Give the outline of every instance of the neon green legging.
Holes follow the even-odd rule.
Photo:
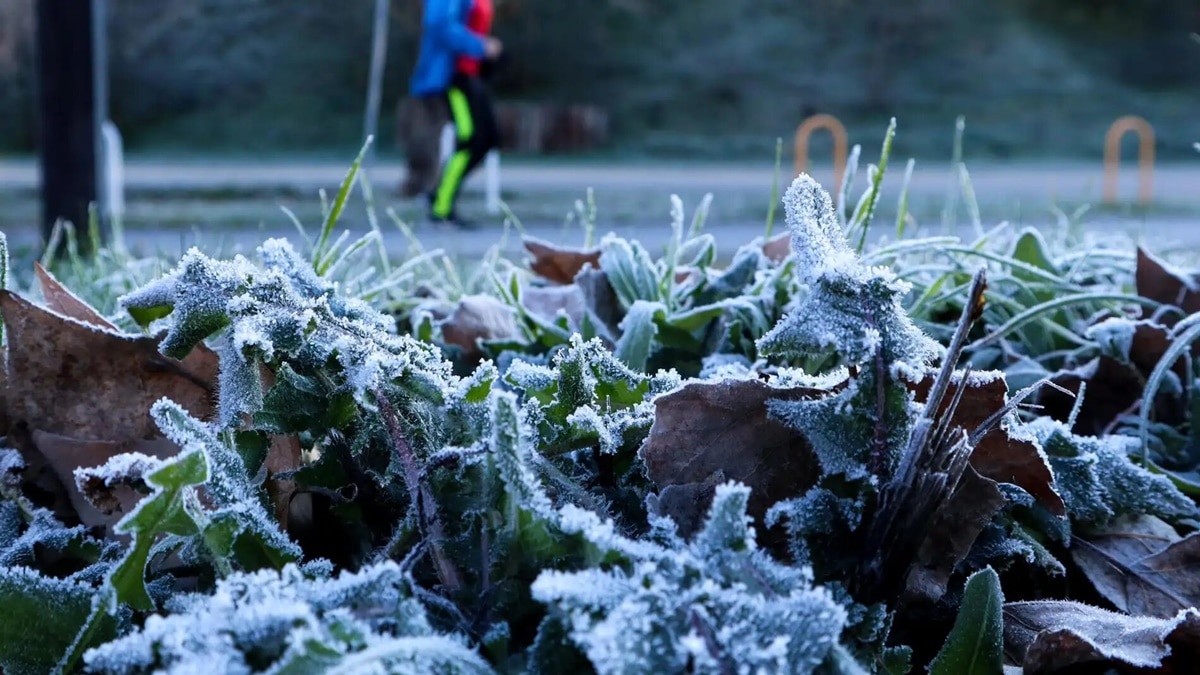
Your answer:
[[[479,78],[456,75],[446,93],[451,119],[456,131],[456,149],[444,168],[440,181],[435,191],[432,210],[434,216],[445,218],[453,214],[456,201],[464,180],[479,164],[491,149],[495,147],[498,135],[485,88]]]

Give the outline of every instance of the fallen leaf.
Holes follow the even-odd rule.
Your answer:
[[[581,272],[575,279],[575,284],[579,289],[583,297],[585,306],[600,322],[607,329],[609,336],[616,336],[620,334],[619,325],[624,318],[624,314],[619,300],[607,276],[602,270],[589,268]]]
[[[1042,414],[1062,422],[1068,422],[1076,404],[1081,385],[1086,382],[1084,397],[1071,430],[1075,434],[1089,436],[1106,436],[1113,422],[1123,415],[1132,413],[1143,395],[1145,380],[1134,367],[1107,356],[1099,356],[1076,368],[1062,370],[1052,376],[1051,381],[1056,387],[1045,387],[1038,393],[1038,401]],[[1167,422],[1184,410],[1178,401],[1172,402],[1173,396],[1161,390],[1155,401],[1156,416]]]
[[[480,358],[483,353],[479,345],[479,340],[500,340],[516,337],[518,332],[513,309],[497,299],[490,296],[480,295],[471,295],[462,297],[449,316],[440,323],[444,344],[453,345],[462,350],[463,358],[469,361]]]
[[[555,322],[561,310],[568,318],[573,330],[577,331],[582,324],[587,308],[584,296],[580,288],[572,283],[568,285],[548,287],[544,286],[525,286],[521,292],[521,303],[529,313],[547,322]]]
[[[817,461],[803,435],[770,418],[766,406],[768,399],[796,400],[824,395],[824,391],[806,388],[774,388],[759,380],[728,379],[718,382],[694,382],[656,399],[654,421],[639,454],[645,463],[648,475],[661,491],[671,486],[704,485],[716,472],[723,472],[724,479],[742,482],[752,489],[748,512],[759,520],[771,505],[782,499],[798,495],[814,485],[820,473]],[[709,505],[704,502],[701,512]]]
[[[62,315],[115,332],[119,329],[88,304],[64,286],[47,270],[38,262],[34,262],[35,274],[39,282],[46,307]]]
[[[788,258],[792,253],[790,233],[784,233],[767,240],[763,245],[763,252],[768,259],[777,263],[782,262]]]
[[[1033,496],[1054,515],[1063,516],[1066,512],[1064,503],[1054,488],[1053,476],[1046,457],[1035,442],[999,426],[980,438],[970,457],[970,464],[979,474],[994,481],[1015,484]],[[1008,401],[1006,380],[999,376],[991,377],[989,373],[976,373],[968,378],[967,387],[952,419],[952,427],[962,428],[970,434],[995,413],[1003,409]],[[935,376],[929,372],[920,382],[910,385],[918,402],[926,401]],[[961,376],[952,379],[938,413],[944,415],[962,382]]]
[[[1118,668],[1131,673],[1133,668],[1152,669],[1157,673],[1192,673],[1200,650],[1200,611],[1191,607],[1170,618],[1134,617],[1071,601],[1030,601],[1007,603],[1004,608],[1004,635],[1006,656],[1028,674],[1057,672],[1067,668],[1076,668],[1070,672],[1105,672],[1105,668]],[[1079,666],[1089,666],[1088,671],[1079,670]]]
[[[77,468],[94,468],[102,466],[118,455],[136,453],[160,459],[168,458],[178,453],[178,446],[164,438],[148,439],[131,439],[119,442],[101,440],[73,438],[36,429],[30,436],[38,452],[60,482],[68,499],[82,523],[89,527],[104,527],[107,535],[112,536],[112,528],[141,496],[134,496],[132,491],[111,496],[115,503],[107,503],[117,508],[106,513],[95,505],[79,488],[74,474]]]
[[[560,246],[532,237],[524,237],[523,242],[526,249],[533,257],[530,266],[533,272],[550,281],[560,284],[570,284],[583,268],[590,264],[592,268],[599,269],[600,249],[582,249]]]
[[[1142,297],[1162,303],[1179,307],[1187,316],[1200,310],[1200,275],[1186,273],[1173,267],[1142,248],[1138,246],[1135,273],[1135,285],[1137,294]],[[1173,315],[1163,315],[1163,322],[1169,326],[1178,321],[1178,317]]]
[[[148,410],[160,398],[172,398],[197,418],[206,419],[215,412],[213,383],[216,379],[216,367],[210,372],[194,372],[188,365],[162,355],[157,349],[162,337],[123,335],[75,320],[36,305],[11,292],[0,289],[0,310],[7,332],[6,395],[8,411],[13,424],[25,424],[30,428],[74,438],[98,438],[120,442],[161,436]],[[208,364],[202,354],[191,363]]]
[[[1073,558],[1098,591],[1118,609],[1129,614],[1167,618],[1186,608],[1200,605],[1200,533],[1194,533],[1183,539],[1168,523],[1152,516],[1123,517],[1083,537],[1076,537],[1072,547]]]
[[[945,594],[947,585],[957,566],[967,555],[978,536],[1005,504],[1005,499],[995,481],[984,477],[971,467],[967,466],[955,490],[934,516],[927,533],[908,572],[905,584],[905,600],[935,602]]]

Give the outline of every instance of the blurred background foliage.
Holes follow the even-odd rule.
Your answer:
[[[1143,114],[1157,127],[1161,158],[1189,156],[1200,131],[1200,48],[1188,36],[1200,28],[1198,0],[805,0],[499,0],[497,32],[508,48],[510,63],[496,83],[501,100],[600,104],[610,115],[615,154],[762,158],[771,155],[775,136],[789,137],[806,114],[829,111],[848,124],[852,142],[876,142],[891,115],[900,115],[906,128],[896,141],[899,155],[948,155],[955,116],[966,115],[975,157],[1099,157],[1104,129],[1120,114]],[[320,153],[356,147],[361,133],[371,39],[372,0],[109,0],[111,112],[132,151],[146,153]],[[31,153],[36,140],[31,0],[0,0],[0,150]],[[420,19],[420,0],[393,0],[380,149],[392,150],[392,113],[408,82]]]

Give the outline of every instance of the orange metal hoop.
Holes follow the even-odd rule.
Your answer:
[[[794,148],[795,157],[794,164],[794,176],[806,172],[808,167],[808,141],[811,134],[818,129],[826,129],[830,131],[834,142],[834,186],[833,195],[840,192],[846,165],[848,150],[847,134],[844,126],[837,118],[827,114],[818,114],[808,118],[798,127],[795,135]]]
[[[1120,160],[1120,143],[1126,133],[1132,131],[1138,135],[1139,143],[1138,159],[1139,167],[1139,200],[1144,205],[1149,204],[1152,194],[1152,182],[1155,147],[1155,138],[1153,128],[1145,119],[1132,115],[1117,119],[1106,133],[1104,155],[1104,202],[1110,204],[1115,203],[1118,190],[1118,176]]]

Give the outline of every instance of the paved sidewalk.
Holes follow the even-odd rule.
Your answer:
[[[667,214],[671,192],[684,193],[689,216],[700,194],[713,192],[715,213],[710,229],[725,253],[763,233],[763,220],[744,205],[766,207],[775,168],[769,163],[711,164],[678,162],[655,164],[510,163],[502,168],[502,189],[513,198],[516,214],[541,213],[522,223],[529,234],[554,241],[579,242],[579,230],[565,233],[561,214],[590,187],[595,189],[602,217],[614,200],[624,200],[630,217],[602,220],[597,235],[610,231],[639,239],[650,248],[661,247],[670,235]],[[349,162],[253,162],[148,161],[132,159],[125,168],[131,209],[141,194],[153,194],[155,210],[167,214],[190,192],[290,190],[306,196],[305,205],[311,209],[321,188],[332,194],[345,176]],[[1057,200],[1069,205],[1100,202],[1103,176],[1100,164],[1038,163],[1005,164],[981,162],[967,165],[987,226],[1009,217],[1015,203],[1021,224],[1048,224],[1051,220],[1049,206]],[[1194,163],[1158,166],[1153,177],[1157,210],[1146,216],[1094,213],[1085,217],[1089,229],[1135,231],[1158,246],[1200,246],[1200,159]],[[267,236],[298,237],[270,199],[263,200],[272,214],[261,227],[209,228],[209,220],[221,220],[219,196],[192,208],[206,215],[202,231],[190,226],[130,229],[127,239],[132,246],[175,253],[196,242],[208,248],[218,243],[225,250],[247,250]],[[39,179],[36,163],[26,160],[0,160],[0,223],[14,246],[37,245],[37,233],[28,213],[15,224],[4,212],[7,196],[23,193],[27,212]],[[417,229],[423,245],[470,258],[481,256],[500,239],[497,228],[468,233],[442,229]],[[910,202],[938,206],[956,184],[948,161],[918,162],[910,183]],[[369,167],[369,176],[378,194],[394,202],[393,189],[402,175],[401,163],[382,162]],[[882,217],[894,210],[904,171],[903,163],[890,166],[883,185]],[[1120,183],[1122,198],[1129,201],[1138,189],[1134,167],[1127,166]],[[384,223],[389,251],[402,254],[408,245],[397,230]],[[467,183],[468,200],[475,201],[481,196],[482,171]],[[818,165],[812,174],[825,185],[832,186],[831,170]],[[365,231],[363,223],[352,218],[346,223],[355,235]],[[856,196],[865,184],[865,166],[855,185]],[[514,235],[505,250],[517,252],[521,246]],[[958,235],[969,238],[974,230],[960,225]],[[777,227],[782,227],[782,210],[777,211]]]

